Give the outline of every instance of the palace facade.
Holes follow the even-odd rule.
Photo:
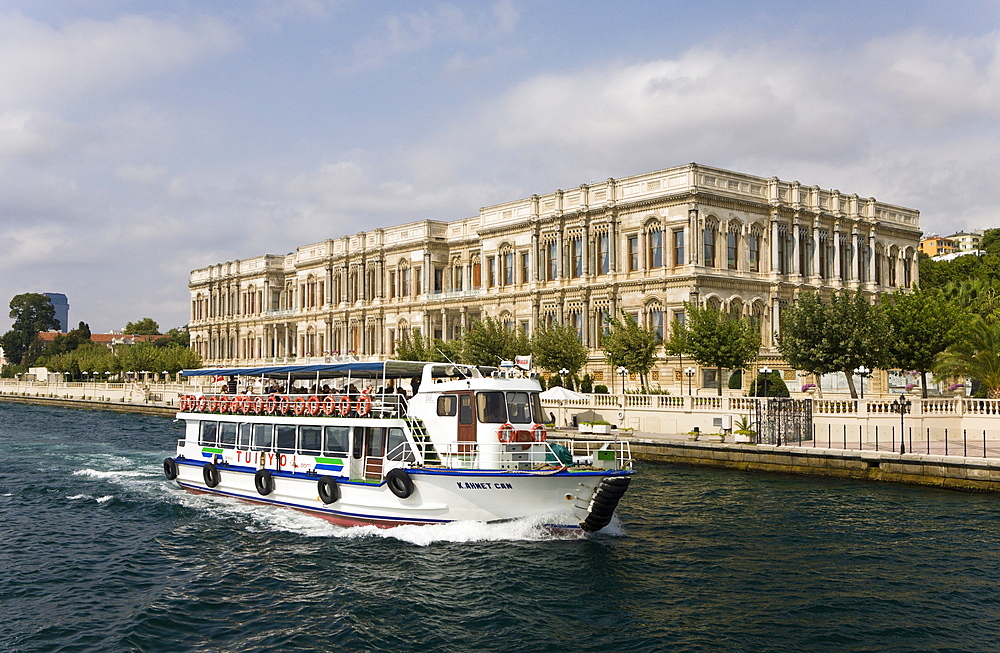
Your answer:
[[[547,320],[572,325],[592,354],[587,369],[607,385],[611,372],[599,347],[606,316],[624,310],[665,337],[673,320],[683,320],[684,302],[696,302],[760,320],[765,356],[777,356],[773,348],[782,306],[806,290],[828,294],[845,288],[880,294],[917,283],[917,250],[920,239],[919,212],[851,194],[693,164],[591,184],[482,208],[477,216],[453,221],[426,220],[339,237],[300,247],[293,253],[217,263],[190,273],[191,345],[209,366],[234,366],[392,356],[396,344],[407,331],[444,339],[457,338],[474,321],[487,315],[528,332]],[[662,359],[653,379],[672,384],[680,379],[680,361]]]

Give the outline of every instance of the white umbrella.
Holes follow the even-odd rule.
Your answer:
[[[544,400],[555,401],[575,401],[588,400],[590,396],[569,390],[561,386],[556,386],[539,394],[540,398]]]

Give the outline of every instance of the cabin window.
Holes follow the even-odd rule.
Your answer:
[[[532,419],[530,413],[529,396],[527,392],[506,392],[507,403],[508,421],[513,424],[518,424],[531,423]]]
[[[464,425],[473,424],[473,417],[471,395],[467,394],[462,394],[459,399],[459,423]]]
[[[537,423],[543,423],[547,421],[542,410],[539,393],[531,393],[529,396],[531,406],[533,421]]]
[[[253,449],[258,451],[263,450],[270,450],[273,445],[273,439],[272,426],[269,424],[253,424]]]
[[[390,428],[388,431],[387,446],[386,444],[388,460],[413,462],[415,459],[412,451],[406,440],[402,429],[398,428]]]
[[[342,426],[326,426],[324,429],[324,453],[328,455],[342,455],[349,451],[350,433],[350,427]]]
[[[292,425],[275,425],[275,439],[277,452],[285,453],[294,453],[295,449],[296,427]]]
[[[382,458],[385,454],[385,433],[386,429],[381,427],[365,427],[364,429],[360,428],[358,430],[365,430],[368,432],[367,447],[367,456],[370,457]]]
[[[352,453],[353,458],[359,460],[363,458],[364,452],[364,441],[365,429],[362,427],[356,427],[353,432]]]
[[[237,447],[241,449],[249,449],[251,445],[251,429],[252,425],[248,423],[243,423],[239,425],[238,443]]]
[[[506,408],[504,394],[503,392],[482,392],[477,394],[477,405],[479,422],[484,423],[497,423],[501,424],[506,422]]]
[[[443,395],[438,398],[437,405],[437,416],[455,416],[457,413],[457,395]]]
[[[307,455],[319,455],[321,451],[322,433],[322,427],[316,426],[299,426],[299,444],[298,449],[300,453]]]
[[[218,436],[218,423],[213,421],[203,421],[201,424],[201,430],[199,442],[200,445],[212,445],[217,444]]]
[[[224,446],[231,447],[235,446],[237,436],[238,424],[230,422],[223,422],[219,424],[219,443]]]

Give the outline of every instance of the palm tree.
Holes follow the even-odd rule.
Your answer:
[[[934,370],[936,376],[962,376],[980,381],[987,389],[989,398],[1000,398],[1000,322],[975,316],[954,344],[939,355]]]

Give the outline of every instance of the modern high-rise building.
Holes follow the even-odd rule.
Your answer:
[[[684,302],[694,302],[760,320],[765,355],[773,355],[782,307],[806,290],[828,294],[843,289],[859,289],[872,294],[910,287],[917,282],[917,251],[920,235],[918,211],[842,192],[693,164],[580,186],[481,208],[477,216],[451,221],[424,220],[337,237],[299,247],[296,252],[217,263],[190,273],[191,345],[208,365],[239,365],[330,360],[337,356],[388,357],[404,333],[418,331],[429,337],[455,339],[475,320],[488,316],[529,332],[546,321],[572,325],[592,354],[586,368],[600,381],[612,381],[600,347],[606,317],[623,310],[666,337],[672,321],[684,319]],[[663,359],[652,377],[675,380],[679,361]]]
[[[66,295],[59,293],[43,293],[51,302],[55,309],[55,316],[59,323],[59,330],[64,333],[68,332],[69,328],[69,321],[68,314],[69,308],[68,299]]]

